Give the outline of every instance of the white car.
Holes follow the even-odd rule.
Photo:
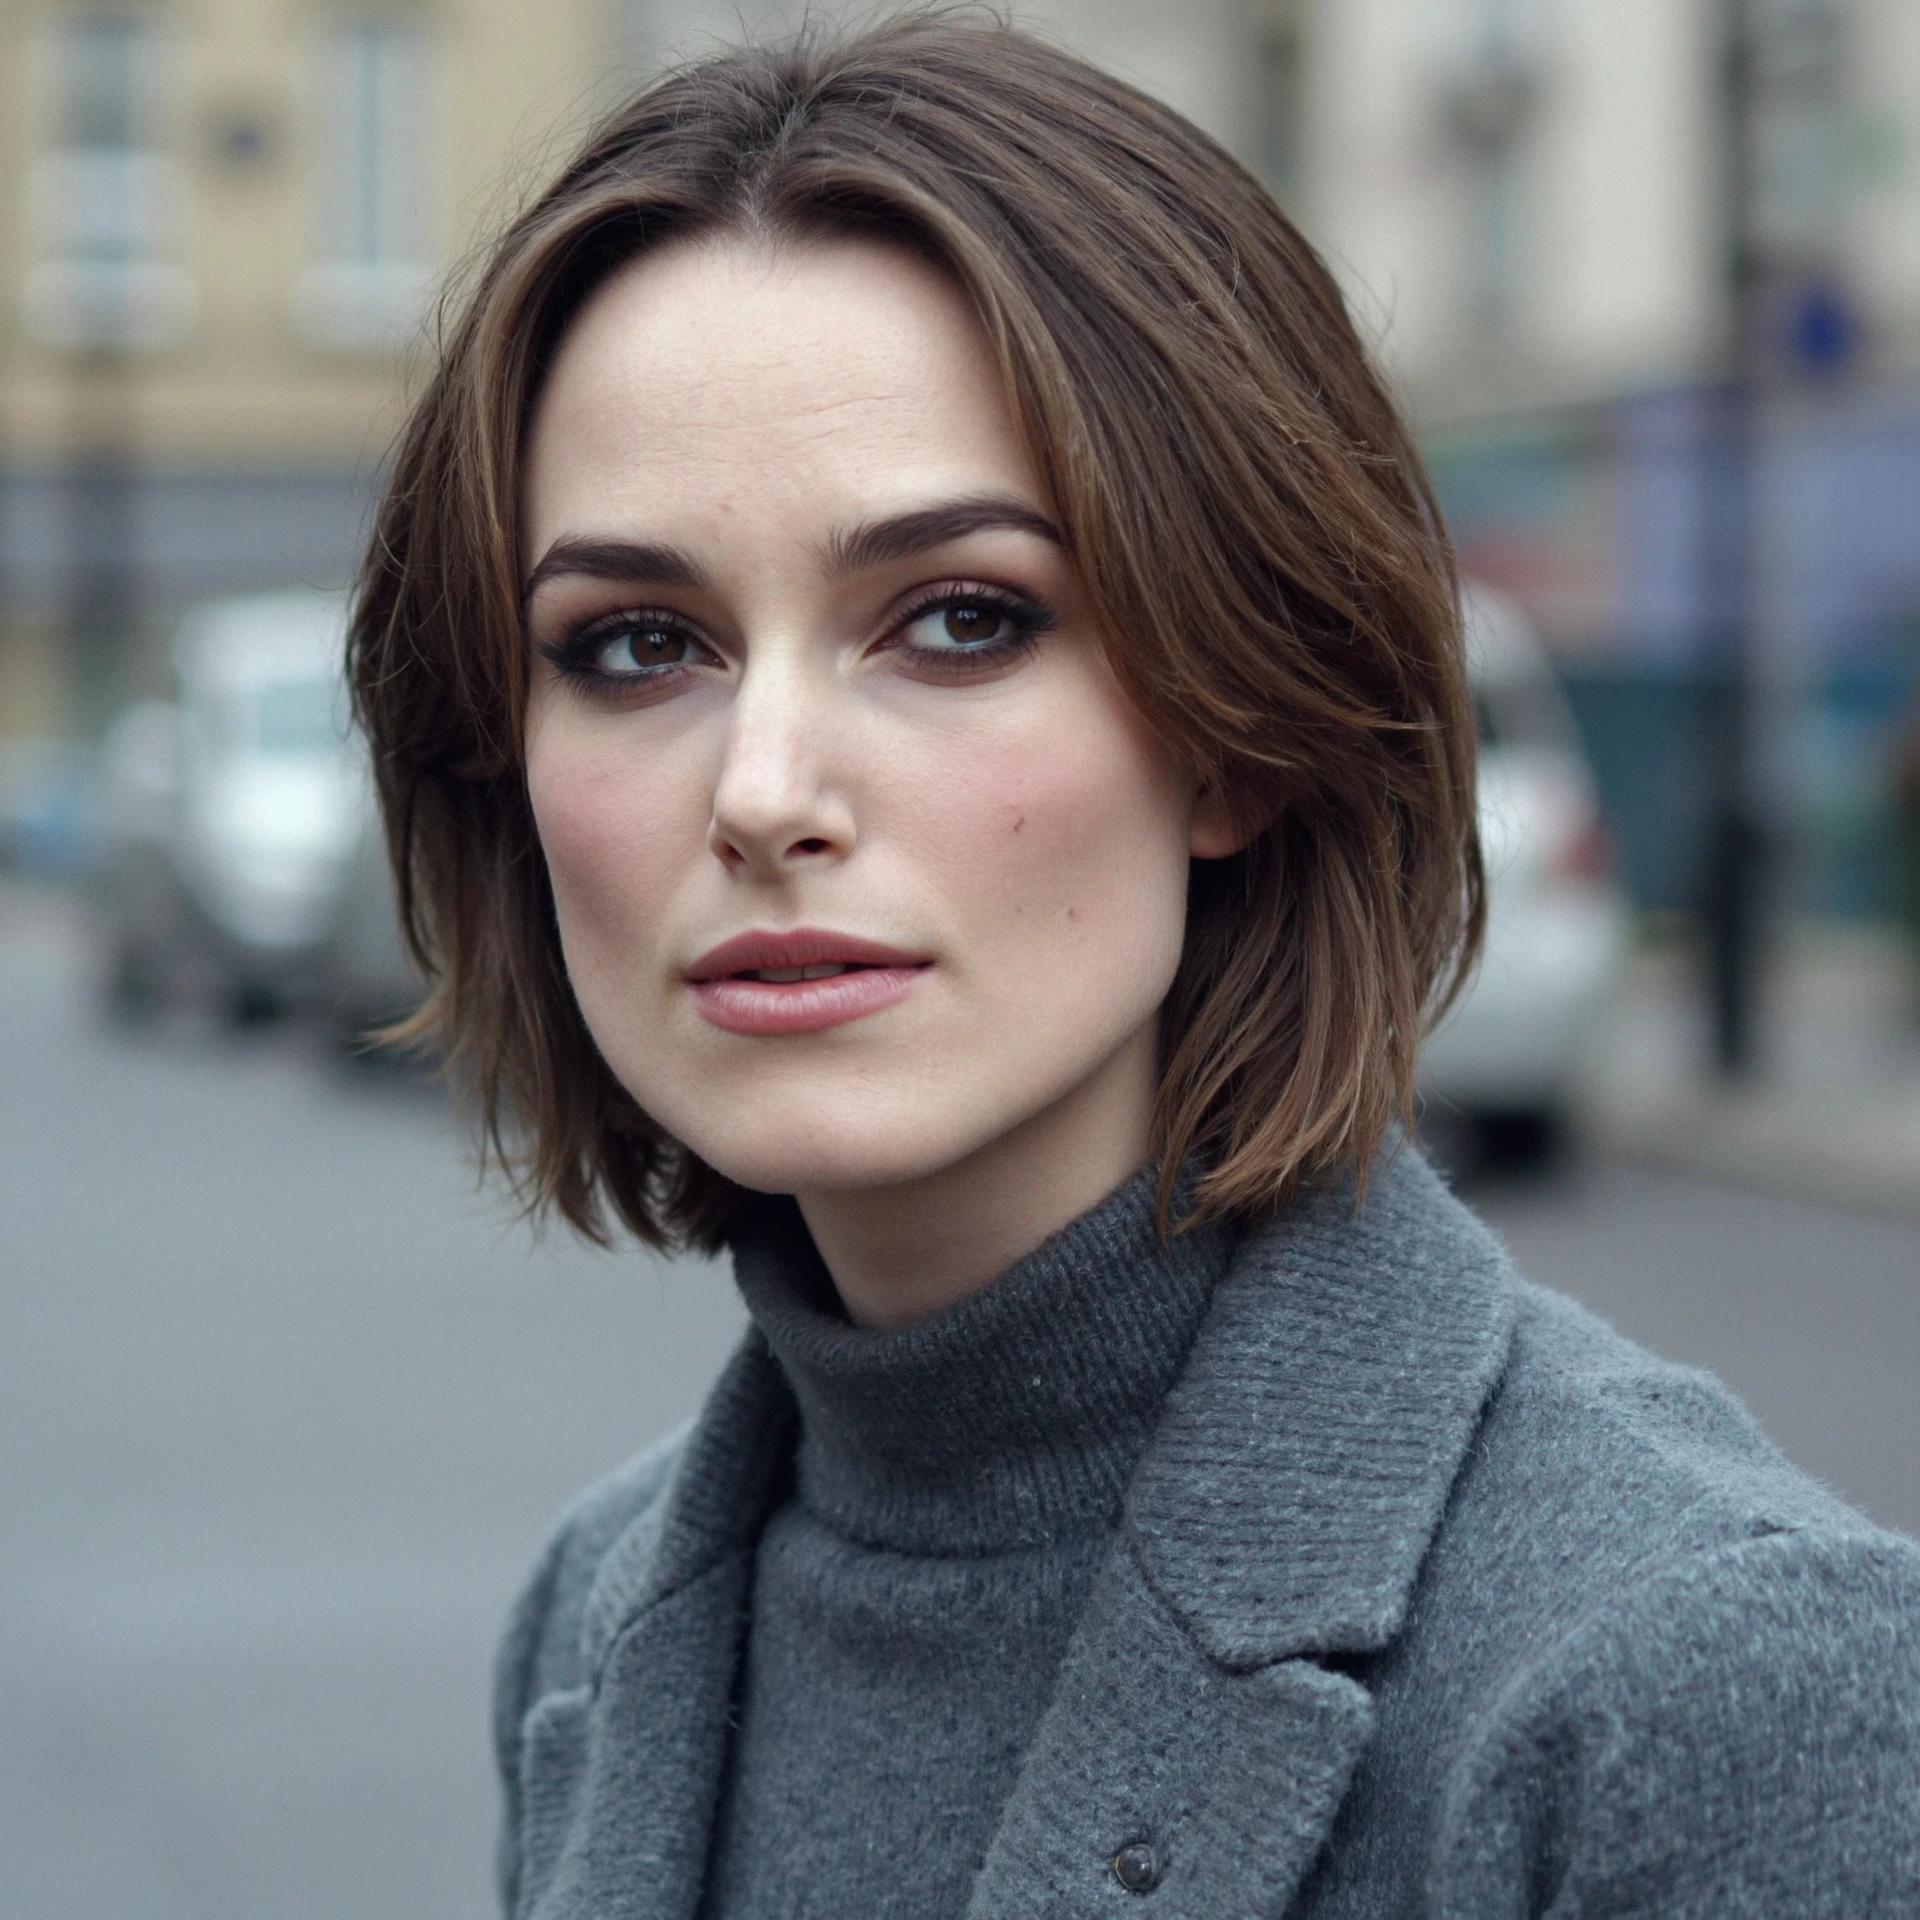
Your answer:
[[[377,1065],[416,1062],[424,1056],[383,1051],[372,1037],[378,1030],[414,1014],[424,997],[424,984],[405,949],[398,924],[394,889],[384,835],[371,804],[344,874],[336,917],[322,965],[321,997],[336,1042],[348,1057]]]
[[[106,745],[101,813],[100,882],[109,940],[108,988],[117,1005],[131,1011],[182,994],[212,997],[240,1019],[269,1013],[315,992],[346,874],[370,805],[364,757],[349,727],[343,675],[345,596],[301,591],[217,600],[190,611],[175,639],[176,702],[143,704],[120,717]]]
[[[1548,660],[1520,608],[1501,594],[1473,585],[1466,596],[1468,654],[1480,731],[1479,813],[1488,880],[1488,939],[1477,975],[1422,1051],[1419,1081],[1430,1121],[1471,1128],[1474,1153],[1511,1162],[1547,1158],[1563,1140],[1580,1055],[1610,992],[1628,937],[1630,911],[1615,871],[1593,777]]]

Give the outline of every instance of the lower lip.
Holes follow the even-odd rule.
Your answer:
[[[910,993],[928,970],[925,966],[860,968],[843,974],[790,983],[732,978],[694,982],[691,988],[696,1008],[711,1024],[731,1033],[759,1036],[791,1035],[815,1032],[853,1022],[897,1003]]]

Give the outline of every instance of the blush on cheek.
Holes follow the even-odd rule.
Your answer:
[[[1031,963],[1080,966],[1088,953],[1158,971],[1169,938],[1177,945],[1184,922],[1186,858],[1185,804],[1178,783],[1153,746],[1110,715],[1089,728],[1082,714],[1079,728],[1050,729],[1044,740],[1016,740],[972,765],[969,778],[925,797],[945,819],[938,859],[951,870],[969,866],[1032,948]]]
[[[1091,728],[1077,741],[1067,729],[1004,769],[1016,859],[1107,866],[1147,851],[1142,842],[1160,842],[1176,831],[1177,798],[1165,768],[1119,727]]]
[[[576,764],[563,770],[535,761],[529,763],[529,796],[537,829],[556,891],[571,896],[595,890],[595,877],[607,864],[611,844],[617,837],[618,795],[607,790],[608,785]]]
[[[651,918],[669,881],[655,869],[667,856],[673,832],[656,793],[630,754],[599,754],[579,745],[549,742],[544,749],[530,742],[527,773],[529,798],[549,873],[569,967],[578,988],[580,971],[592,967],[602,945],[614,952]]]

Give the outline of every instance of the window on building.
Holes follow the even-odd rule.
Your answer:
[[[1475,0],[1468,39],[1441,90],[1442,121],[1464,162],[1468,194],[1469,242],[1468,300],[1462,318],[1474,338],[1484,341],[1509,338],[1517,329],[1522,272],[1522,199],[1529,136],[1535,123],[1541,95],[1541,67],[1529,19],[1512,0]]]
[[[340,24],[323,35],[318,62],[316,165],[317,257],[295,287],[296,331],[315,344],[346,347],[392,345],[417,320],[431,276],[433,247],[432,134],[432,47],[425,27],[405,21],[364,20]]]
[[[53,28],[51,146],[34,162],[29,178],[33,238],[40,259],[27,276],[25,317],[29,332],[51,344],[106,349],[168,346],[191,330],[198,310],[192,278],[165,257],[173,238],[180,190],[177,163],[161,150],[158,103],[162,46],[154,21],[141,15],[84,11],[60,17]]]
[[[149,22],[131,17],[82,14],[62,23],[63,146],[95,153],[122,153],[150,147],[152,32]]]

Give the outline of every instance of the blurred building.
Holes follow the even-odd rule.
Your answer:
[[[643,72],[733,35],[796,23],[802,6],[663,0],[336,0],[10,0],[0,8],[0,739],[95,732],[106,709],[164,674],[160,635],[184,603],[209,592],[344,580],[352,566],[376,474],[398,419],[431,295],[447,270],[541,174],[588,115]],[[1113,58],[1244,148],[1261,111],[1236,0],[1062,0],[1031,14]]]
[[[176,0],[100,7],[17,0],[0,11],[0,693],[0,735],[78,732],[160,669],[155,636],[184,602],[216,590],[341,581],[351,567],[375,473],[405,390],[409,354],[438,274],[544,152],[550,134],[585,112],[607,67],[608,28],[593,2],[336,8],[267,0]]]
[[[1469,566],[1527,603],[1562,659],[1643,902],[1686,906],[1697,896],[1707,800],[1698,720],[1714,674],[1716,483],[1713,392],[1726,364],[1729,256],[1724,157],[1727,0],[1318,0],[1308,22],[1301,197],[1316,236],[1335,258],[1417,411],[1453,530]],[[1758,243],[1768,275],[1754,517],[1763,578],[1757,646],[1768,732],[1762,748],[1794,904],[1835,912],[1885,911],[1893,890],[1892,736],[1920,666],[1920,10],[1910,0],[1749,0]]]
[[[1372,314],[1411,393],[1434,422],[1531,405],[1573,402],[1700,376],[1717,360],[1725,274],[1719,227],[1722,0],[1326,0],[1313,11],[1309,190],[1313,220]],[[1856,328],[1881,364],[1920,365],[1920,15],[1908,0],[1753,0],[1769,107],[1769,225],[1812,289],[1844,301],[1813,319]]]
[[[90,732],[110,702],[154,682],[163,627],[186,601],[213,591],[344,579],[406,390],[431,292],[601,104],[663,61],[802,17],[796,0],[5,0],[0,33],[0,737]],[[1694,864],[1693,732],[1709,586],[1701,555],[1713,511],[1703,437],[1726,325],[1720,148],[1722,0],[1016,0],[1012,10],[1173,100],[1264,171],[1332,257],[1420,419],[1455,532],[1473,569],[1521,597],[1565,664],[1645,900],[1684,899]],[[1763,476],[1776,677],[1803,686],[1810,720],[1781,751],[1828,903],[1873,905],[1888,822],[1879,746],[1920,650],[1920,11],[1911,0],[1748,0],[1765,33],[1766,216],[1781,274]]]

